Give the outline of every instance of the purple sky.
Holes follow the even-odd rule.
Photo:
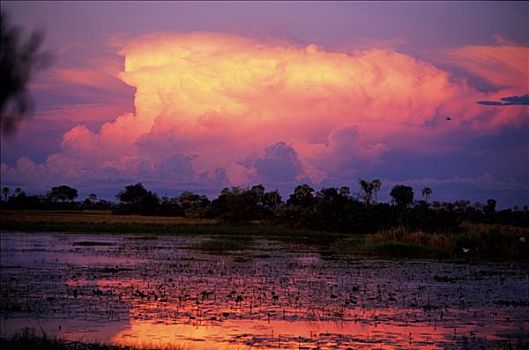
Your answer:
[[[485,202],[489,197],[498,199],[499,208],[529,204],[529,122],[527,105],[496,105],[487,101],[528,94],[529,3],[525,2],[82,2],[2,2],[2,10],[9,13],[12,22],[28,30],[45,29],[45,47],[54,53],[54,64],[36,77],[31,90],[37,106],[35,116],[21,125],[18,133],[1,141],[2,186],[21,187],[32,193],[45,192],[50,186],[65,183],[78,187],[83,196],[91,192],[110,199],[125,185],[140,181],[161,194],[175,194],[186,189],[214,195],[224,186],[261,182],[271,189],[279,188],[286,197],[293,185],[305,181],[316,187],[346,185],[358,193],[358,178],[382,179],[381,200],[387,200],[391,187],[399,182],[413,186],[418,198],[424,185],[433,188],[432,200],[449,201],[460,199]],[[151,101],[134,91],[167,90],[179,96],[204,87],[180,88],[190,80],[165,82],[144,73],[143,68],[122,74],[124,59],[146,60],[150,52],[171,57],[166,50],[182,50],[184,42],[191,46],[189,56],[194,65],[170,68],[155,66],[180,76],[216,74],[232,61],[243,67],[228,77],[234,80],[247,79],[255,85],[262,81],[264,72],[253,70],[251,58],[281,62],[285,76],[266,75],[270,79],[281,79],[282,94],[262,88],[249,98],[236,82],[228,92],[209,91],[219,104],[200,111],[182,106],[164,94],[166,109],[139,111],[138,106]],[[298,69],[315,71],[316,67],[339,77],[331,81],[328,75],[303,76],[301,83],[315,85],[321,100],[291,84]],[[143,131],[132,131],[135,122],[125,121],[112,144],[105,144],[103,126],[115,134],[120,116],[131,112],[137,120],[154,119]],[[200,121],[214,119],[209,130],[179,129],[179,120]],[[275,115],[288,132],[281,134],[277,124],[260,124],[256,117],[268,113]],[[196,52],[199,45],[206,47],[212,58],[206,60]],[[258,129],[276,133],[278,137],[251,136]],[[292,126],[282,120],[302,110]],[[373,80],[358,78],[358,72],[374,72]],[[214,75],[221,87],[226,85],[227,77]],[[246,104],[241,110],[228,109],[234,102]],[[210,139],[223,132],[227,139],[219,137],[214,145]],[[452,124],[441,123],[449,112]],[[109,150],[107,157],[98,157],[102,150]],[[191,32],[208,32],[202,37]],[[248,71],[249,77],[236,74]],[[120,138],[133,140],[121,143]]]

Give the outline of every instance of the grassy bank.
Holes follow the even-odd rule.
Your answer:
[[[259,237],[288,238],[296,242],[309,242],[316,243],[337,237],[342,235],[336,233],[302,229],[296,229],[254,222],[240,225],[220,223],[215,220],[179,217],[165,217],[130,215],[113,215],[108,211],[27,211],[1,210],[0,215],[0,232],[56,232],[75,233],[112,234],[199,235],[217,235],[239,237]]]
[[[515,260],[529,260],[529,229],[498,225],[480,225],[464,224],[460,233],[430,233],[398,227],[359,237],[350,237],[338,243],[337,249],[347,252],[368,255],[388,257],[442,258],[469,258]]]
[[[242,225],[220,223],[215,220],[177,217],[162,217],[131,215],[113,215],[107,211],[23,211],[5,210],[0,212],[0,232],[53,232],[111,234],[166,235],[187,235],[222,236],[222,238],[205,240],[192,248],[217,253],[251,249],[250,238],[261,237],[285,240],[294,243],[301,243],[329,247],[339,253],[388,257],[419,258],[473,258],[515,260],[529,260],[529,229],[503,225],[488,225],[464,224],[460,232],[444,233],[431,233],[399,227],[370,234],[341,234],[332,232],[290,228],[255,222]]]
[[[48,211],[26,210],[1,210],[0,215],[0,231],[36,232],[109,233],[176,233],[180,229],[212,226],[216,224],[215,220],[174,217],[163,217],[132,215],[112,215],[110,211]]]

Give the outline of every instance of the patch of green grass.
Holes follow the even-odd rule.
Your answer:
[[[440,258],[448,256],[447,252],[437,247],[406,242],[396,241],[386,241],[388,242],[383,242],[371,244],[365,244],[361,246],[359,250],[364,253],[392,257],[405,257],[428,258]]]
[[[194,249],[205,251],[212,253],[222,253],[232,251],[242,251],[248,249],[251,245],[252,241],[247,239],[221,238],[216,238],[214,239],[209,239],[199,242],[192,246],[193,250]]]
[[[345,245],[349,247],[349,251],[360,254],[377,255],[388,257],[444,258],[469,258],[514,260],[529,259],[529,244],[525,237],[529,237],[529,230],[509,226],[487,225],[474,225],[468,224],[463,226],[463,231],[455,233],[430,233],[398,227],[366,235],[362,242],[356,240],[354,246],[350,243]]]
[[[462,248],[469,249],[468,254],[472,256],[485,257],[495,259],[499,258],[504,259],[529,259],[529,230],[527,229],[510,226],[500,225],[464,225],[464,232],[454,237],[454,246],[456,253],[461,254]]]
[[[332,245],[332,249],[340,253],[346,253],[344,254],[353,253],[359,253],[359,247],[364,244],[365,234],[354,234],[356,235],[351,235],[344,238],[338,239],[334,241]]]

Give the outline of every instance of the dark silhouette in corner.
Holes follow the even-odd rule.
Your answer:
[[[42,31],[34,31],[26,38],[22,36],[23,32],[21,28],[10,23],[8,14],[2,11],[0,21],[0,73],[1,80],[0,89],[0,127],[2,135],[8,135],[14,133],[21,120],[31,114],[34,108],[33,100],[27,90],[28,85],[37,70],[47,67],[51,61],[51,55],[47,52],[40,51],[44,39],[44,35]]]

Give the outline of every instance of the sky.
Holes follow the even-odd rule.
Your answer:
[[[35,114],[19,125],[18,133],[1,139],[1,186],[20,187],[30,193],[42,193],[54,186],[64,184],[77,187],[82,197],[94,192],[101,198],[112,198],[124,186],[139,182],[161,195],[173,196],[187,189],[214,198],[223,187],[262,184],[269,190],[278,189],[286,198],[296,184],[307,183],[315,188],[349,186],[353,194],[359,192],[358,179],[381,179],[380,201],[389,200],[389,192],[396,183],[412,186],[419,200],[423,186],[432,188],[431,200],[484,202],[491,197],[497,199],[499,208],[529,205],[529,19],[529,2],[42,2],[1,2],[13,25],[45,32],[44,48],[53,54],[53,65],[37,74],[29,87],[36,104]]]

